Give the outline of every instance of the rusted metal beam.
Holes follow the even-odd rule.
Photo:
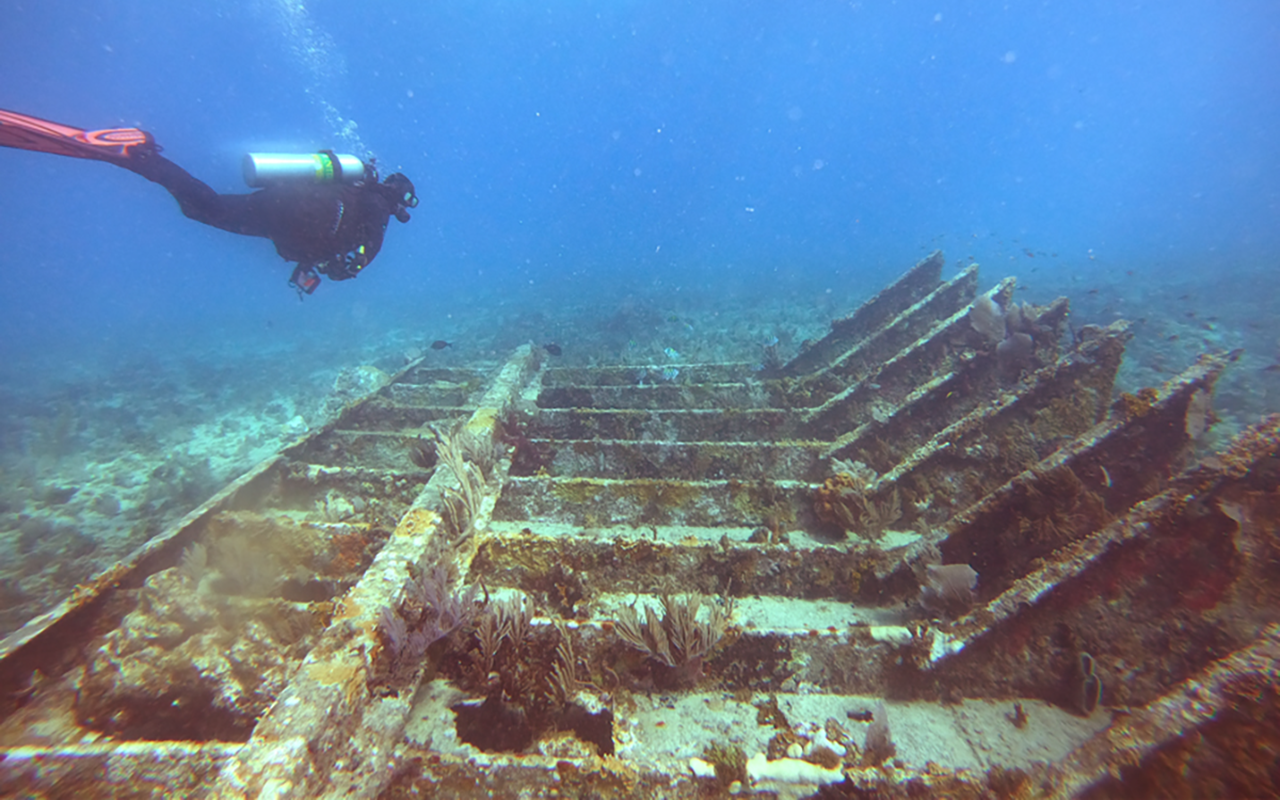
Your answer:
[[[403,590],[415,570],[431,569],[431,558],[454,553],[455,545],[440,524],[445,489],[458,481],[448,470],[437,470],[357,585],[342,598],[332,622],[265,717],[259,721],[249,742],[224,765],[212,794],[217,797],[299,798],[373,796],[389,781],[392,753],[411,708],[412,688],[387,696],[376,696],[371,690],[375,654],[382,644],[377,631],[382,610],[401,602]],[[455,434],[492,445],[499,437],[499,420],[518,398],[539,366],[538,352],[526,345],[515,353],[480,400],[480,406]],[[481,526],[493,508],[491,497],[481,512]]]
[[[989,696],[1004,693],[1041,697],[1068,707],[1080,705],[1080,653],[1088,653],[1106,705],[1138,707],[1154,700],[1170,682],[1186,679],[1219,655],[1250,644],[1264,626],[1280,621],[1280,588],[1265,577],[1267,553],[1275,547],[1267,520],[1274,511],[1257,492],[1275,491],[1276,476],[1261,468],[1280,454],[1280,417],[1272,417],[1239,437],[1227,452],[1203,459],[1176,478],[1166,491],[1139,503],[1114,522],[1060,549],[990,602],[940,630],[931,651],[931,682],[942,690]]]
[[[921,520],[933,526],[974,504],[1016,474],[1040,461],[1076,436],[1090,429],[1109,403],[1111,386],[1123,352],[1123,328],[1108,332],[1070,352],[934,434],[927,442],[883,473],[865,492],[876,503],[893,494],[901,494],[905,523]]]
[[[831,334],[806,348],[782,369],[783,375],[793,377],[809,374],[828,366],[843,354],[879,329],[895,317],[933,292],[941,282],[941,273],[945,260],[941,251],[935,251],[919,262],[891,285],[866,302],[850,316],[833,321]]]

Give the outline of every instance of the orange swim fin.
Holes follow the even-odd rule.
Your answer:
[[[137,150],[157,150],[152,134],[135,128],[120,128],[89,131],[6,110],[0,108],[0,145],[73,157],[118,162],[129,159]]]

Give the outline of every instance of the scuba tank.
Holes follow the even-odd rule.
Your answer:
[[[359,157],[348,154],[336,154],[330,150],[305,154],[255,153],[246,154],[243,161],[243,173],[246,184],[251,187],[258,188],[271,184],[299,182],[324,183],[356,183],[365,179],[367,167]]]

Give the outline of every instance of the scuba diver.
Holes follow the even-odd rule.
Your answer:
[[[304,155],[250,154],[244,158],[245,182],[260,189],[250,194],[220,194],[163,156],[151,133],[134,128],[87,131],[0,109],[0,145],[108,162],[134,172],[170,191],[186,217],[230,232],[272,239],[281,258],[298,263],[289,281],[301,298],[318,288],[321,274],[336,282],[356,277],[379,253],[390,216],[405,224],[411,219],[407,211],[418,203],[411,180],[397,172],[380,182],[375,167],[354,156],[325,151]]]

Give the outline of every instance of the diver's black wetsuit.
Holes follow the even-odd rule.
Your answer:
[[[311,293],[320,283],[317,271],[336,281],[355,277],[379,253],[390,216],[404,223],[410,220],[408,209],[418,205],[412,181],[397,172],[379,183],[374,170],[366,165],[363,183],[299,183],[274,185],[248,195],[221,195],[163,156],[151,133],[135,128],[82,129],[0,108],[0,146],[110,162],[130,170],[164,187],[176,198],[186,217],[235,233],[272,239],[283,259],[299,262],[289,282],[301,293]]]
[[[299,263],[293,281],[315,269],[336,281],[352,278],[375,258],[381,248],[389,217],[397,212],[396,203],[388,197],[383,185],[372,182],[357,184],[276,184],[249,194],[220,194],[154,150],[145,148],[116,163],[166,188],[178,202],[184,214],[191,219],[235,233],[272,239],[281,258]],[[309,293],[315,287],[297,284]]]

